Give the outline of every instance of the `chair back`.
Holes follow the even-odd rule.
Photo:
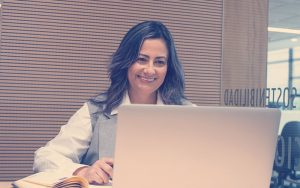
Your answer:
[[[292,179],[300,179],[300,175],[296,175],[300,172],[300,163],[299,165],[300,159],[300,121],[290,121],[284,125],[281,135],[278,137],[278,141],[277,146],[275,159],[274,163],[273,170],[278,173],[278,180],[281,181],[287,178],[288,177]]]

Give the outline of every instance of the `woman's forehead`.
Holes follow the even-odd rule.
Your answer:
[[[146,39],[143,43],[140,49],[140,50],[139,54],[145,55],[147,56],[156,54],[154,55],[156,56],[164,57],[166,58],[168,54],[168,50],[166,44],[164,40],[159,38],[160,39]]]

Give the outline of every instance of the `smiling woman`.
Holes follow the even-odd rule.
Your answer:
[[[184,76],[181,64],[177,57],[176,51],[172,37],[169,31],[161,22],[153,21],[147,21],[139,24],[130,29],[124,37],[115,53],[113,54],[109,69],[111,84],[106,92],[102,93],[86,102],[71,118],[67,124],[61,127],[60,133],[45,146],[35,151],[34,170],[38,172],[43,171],[58,170],[66,176],[75,175],[80,176],[88,180],[89,183],[102,184],[108,183],[112,177],[114,160],[113,160],[115,140],[116,122],[119,106],[132,103],[141,104],[154,104],[193,105],[184,97]]]
[[[167,71],[162,83],[158,85],[157,90],[160,95],[154,95],[160,97],[164,104],[170,104],[181,105],[185,98],[184,93],[184,75],[182,66],[178,58],[174,42],[171,34],[165,25],[160,22],[152,21],[147,21],[139,24],[130,29],[124,37],[112,58],[112,61],[109,68],[111,84],[107,92],[107,97],[106,106],[104,110],[106,113],[110,113],[114,109],[118,107],[121,103],[124,95],[130,87],[128,72],[131,66],[135,67],[138,64],[153,64],[148,61],[154,61],[154,65],[166,63],[167,65]],[[144,101],[141,103],[150,103],[146,101]]]
[[[167,57],[168,51],[165,42],[161,39],[148,39],[144,41],[142,46],[138,57],[136,62],[129,68],[128,73],[129,86],[128,91],[131,103],[155,104],[157,100],[157,96],[156,92],[163,82],[165,78],[167,71]]]

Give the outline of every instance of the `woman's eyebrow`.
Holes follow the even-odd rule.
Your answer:
[[[163,56],[160,56],[156,57],[156,59],[167,59],[167,57]]]
[[[166,59],[168,58],[164,56],[158,56],[154,58],[157,59],[163,59],[161,58]],[[144,56],[142,57],[151,58],[147,55],[145,54],[141,54],[140,52],[139,56]]]
[[[140,52],[139,56],[143,56],[144,57],[149,58],[149,56],[144,54],[141,54]]]

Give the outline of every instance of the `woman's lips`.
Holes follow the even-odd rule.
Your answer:
[[[147,77],[139,75],[137,77],[144,81],[148,82],[152,82],[156,80],[156,78],[154,77]]]

